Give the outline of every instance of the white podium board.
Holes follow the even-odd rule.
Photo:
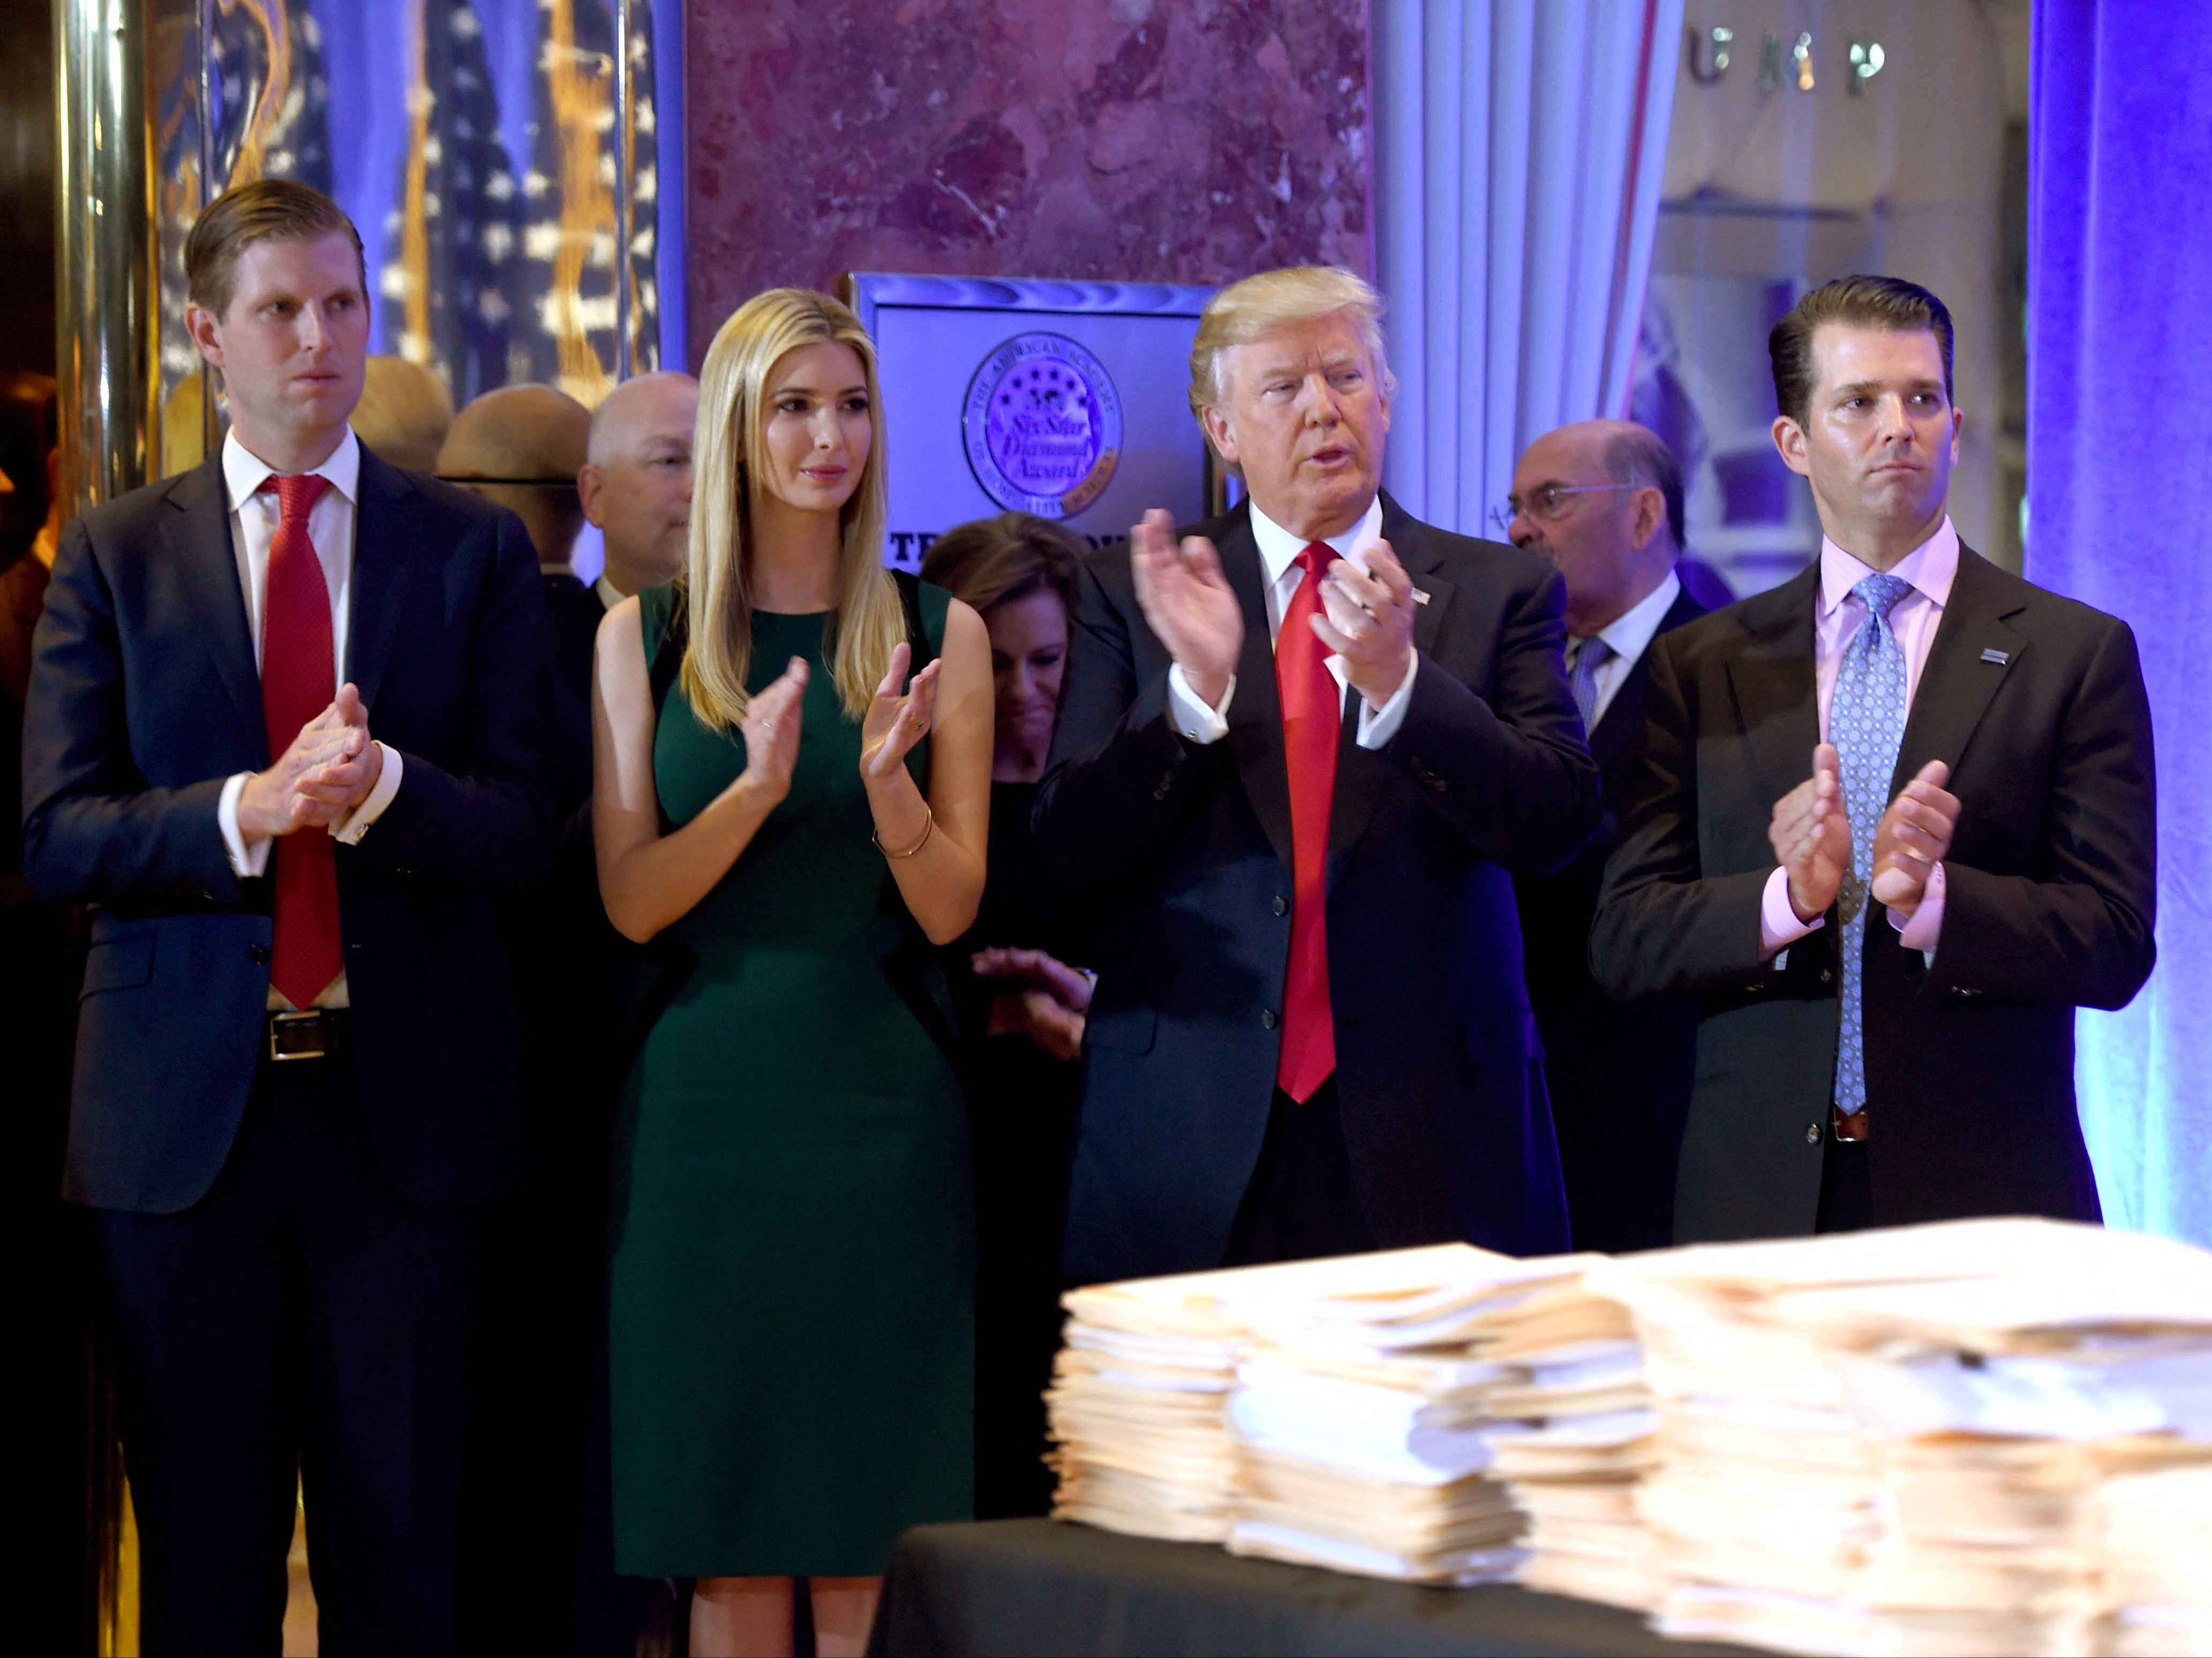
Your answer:
[[[1205,516],[1213,479],[1207,449],[1188,403],[1188,353],[1210,287],[857,273],[847,278],[848,296],[877,346],[888,446],[889,563],[912,570],[937,534],[969,521],[1018,509],[1058,520],[1097,546],[1122,538],[1148,508],[1165,507],[1181,524]]]

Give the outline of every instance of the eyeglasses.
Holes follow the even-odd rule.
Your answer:
[[[1618,492],[1647,486],[1632,483],[1613,483],[1592,485],[1542,485],[1526,499],[1510,495],[1489,513],[1492,519],[1510,539],[1511,522],[1524,513],[1540,522],[1557,522],[1570,510],[1570,497],[1596,492]]]

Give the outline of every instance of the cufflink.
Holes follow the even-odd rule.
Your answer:
[[[1411,589],[1412,597],[1416,605],[1426,606],[1431,600],[1431,594],[1426,591],[1415,587]]]

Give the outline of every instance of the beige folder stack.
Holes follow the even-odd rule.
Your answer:
[[[2106,1556],[2106,1612],[2100,1631],[2100,1649],[2113,1658],[2212,1658],[2212,1467],[2196,1466],[2121,1476],[2112,1480],[2099,1495]]]
[[[1243,1336],[1219,1311],[1218,1289],[1223,1273],[1201,1273],[1097,1286],[1071,1292],[1062,1299],[1069,1315],[1047,1402],[1058,1483],[1053,1514],[1119,1532],[1176,1540],[1218,1542],[1226,1538],[1233,1517],[1237,1477],[1224,1417]]]
[[[1405,1581],[1470,1583],[1510,1577],[1525,1557],[1516,1544],[1525,1525],[1507,1487],[1490,1474],[1501,1394],[1523,1404],[1547,1391],[1532,1364],[1505,1362],[1500,1351],[1531,1332],[1539,1344],[1582,1336],[1561,1287],[1578,1285],[1590,1262],[1566,1258],[1525,1262],[1457,1244],[1312,1262],[1281,1278],[1236,1286],[1225,1304],[1253,1338],[1230,1407],[1242,1489],[1230,1550]],[[1634,1353],[1617,1308],[1593,1301],[1598,1332]]]
[[[1613,1262],[1596,1281],[1634,1311],[1661,1418],[1658,1466],[1637,1492],[1663,1587],[1655,1622],[1662,1631],[1819,1654],[2064,1653],[2088,1650],[2106,1594],[2099,1494],[2118,1473],[2203,1458],[2212,1442],[2212,1256],[2161,1240],[2046,1221],[1972,1221],[1776,1243],[1695,1247]]]
[[[1054,1513],[1127,1533],[1227,1542],[1231,1550],[1408,1581],[1474,1582],[1508,1576],[1525,1559],[1516,1489],[1491,1471],[1504,1446],[1533,1485],[1623,1481],[1652,1423],[1626,1312],[1584,1285],[1595,1256],[1526,1261],[1453,1245],[1102,1286],[1070,1294],[1067,1337],[1048,1398],[1061,1480]],[[1562,1499],[1574,1525],[1619,1525],[1617,1518]]]

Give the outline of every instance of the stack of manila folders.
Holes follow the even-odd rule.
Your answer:
[[[1074,1292],[1051,1402],[1060,1517],[1384,1577],[1451,1584],[1502,1579],[1647,1610],[1661,1631],[1809,1654],[2212,1653],[2212,1255],[2172,1241],[2045,1221],[1991,1219],[1809,1239],[1519,1261],[1456,1245],[1107,1285]]]
[[[1055,1515],[1141,1535],[1223,1543],[1231,1551],[1406,1581],[1451,1583],[1503,1581],[1528,1564],[1528,1515],[1559,1532],[1563,1558],[1592,1558],[1591,1576],[1633,1560],[1641,1546],[1631,1494],[1656,1428],[1626,1313],[1587,1288],[1595,1255],[1519,1260],[1459,1244],[1103,1285],[1070,1293],[1066,1342],[1048,1396],[1060,1480]]]
[[[1815,1655],[2212,1653],[2212,1255],[2174,1241],[2060,1222],[2000,1218],[1776,1242],[1699,1247],[1621,1259],[1598,1271],[1595,1286],[1632,1309],[1661,1420],[1654,1465],[1635,1494],[1650,1539],[1654,1623],[1660,1631]]]

